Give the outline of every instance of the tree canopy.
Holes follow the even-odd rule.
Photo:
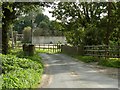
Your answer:
[[[106,45],[113,43],[114,41],[117,45],[120,40],[119,39],[119,35],[118,35],[120,30],[118,29],[120,29],[119,25],[120,17],[118,17],[120,13],[120,7],[119,9],[120,2],[83,2],[79,3],[71,2],[60,2],[57,4],[57,6],[55,2],[52,8],[55,9],[51,12],[56,19],[61,21],[61,25],[64,29],[65,36],[67,37],[67,40],[70,44],[77,45],[83,44],[88,45],[93,45],[104,44],[108,44]]]
[[[39,2],[4,2],[0,5],[2,5],[2,14],[2,42],[3,40],[2,47],[2,53],[7,54],[8,52],[8,31],[10,27],[10,24],[13,24],[15,21],[14,28],[14,29],[20,33],[21,33],[24,28],[24,27],[29,26],[33,28],[33,23],[35,23],[37,28],[36,27],[36,31],[42,32],[43,36],[45,32],[47,36],[48,34],[49,36],[48,32],[52,34],[53,35],[63,35],[63,34],[56,31],[57,30],[63,32],[67,39],[68,43],[72,44],[73,45],[82,45],[80,44],[89,45],[97,45],[104,44],[108,45],[111,44],[115,45],[118,44],[119,46],[120,41],[119,36],[120,38],[120,24],[119,26],[120,20],[120,2],[83,2],[79,3],[73,2],[59,2],[58,4],[53,2],[51,5],[51,3]],[[40,6],[44,7],[45,6],[50,6],[55,10],[51,11],[51,12],[54,18],[55,16],[56,20],[58,20],[61,22],[54,21],[50,21],[49,18],[41,13],[33,13],[36,9],[37,11]],[[16,19],[18,19],[19,16],[23,16],[21,15],[25,15],[25,18],[20,19],[22,20],[17,20],[19,22],[15,22]],[[31,23],[31,21],[34,21],[34,22]],[[33,19],[32,17],[34,17],[34,20]],[[35,16],[30,16],[33,15]],[[31,10],[31,14],[30,12]]]
[[[39,6],[49,6],[49,3],[45,4],[47,3],[39,2],[3,2],[2,5],[2,14],[3,12],[2,19],[2,52],[3,54],[7,54],[8,52],[8,33],[10,25],[11,24],[12,24],[17,17],[23,14],[27,13],[32,10],[36,10]]]

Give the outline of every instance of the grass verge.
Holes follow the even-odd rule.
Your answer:
[[[98,62],[98,65],[109,67],[120,68],[120,59],[118,58],[106,58],[108,59],[101,58],[90,56],[73,56],[76,58],[81,61],[85,62],[85,63]]]
[[[49,53],[53,54],[56,53],[60,53],[62,51],[59,49],[53,49],[55,50],[51,49],[37,49],[35,50],[39,53]]]
[[[90,56],[85,56],[75,55],[71,54],[73,55],[70,54],[66,54],[68,55],[77,59],[80,61],[87,63],[98,62],[98,66],[99,65],[107,67],[120,68],[120,58],[108,58],[106,59],[101,57],[101,58]],[[63,53],[65,54],[67,53]]]

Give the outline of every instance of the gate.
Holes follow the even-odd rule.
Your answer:
[[[51,53],[57,53],[61,52],[61,44],[37,44],[39,45],[35,45],[35,48],[40,50],[44,52]]]

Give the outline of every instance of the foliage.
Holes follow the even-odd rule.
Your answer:
[[[119,58],[108,58],[110,59],[105,60],[107,59],[100,59],[100,62],[98,64],[103,66],[112,67],[120,68],[120,62]]]
[[[42,66],[40,57],[37,55],[39,54],[37,54],[32,57],[27,56],[25,57],[23,53],[19,53],[22,51],[18,50],[16,51],[10,51],[12,52],[10,53],[14,55],[4,55],[1,54],[0,56],[2,56],[2,66],[3,78],[4,84],[3,82],[2,89],[5,90],[7,89],[5,88],[31,88],[39,83],[41,76],[41,75],[43,71],[43,66]],[[23,58],[18,58],[21,57]]]
[[[118,34],[120,30],[119,24],[120,18],[118,17],[120,14],[120,12],[118,12],[120,9],[119,7],[120,3],[120,2],[83,2],[79,3],[71,2],[59,2],[57,5],[55,2],[52,8],[55,9],[51,12],[55,18],[61,22],[61,26],[63,27],[63,31],[64,31],[66,38],[67,36],[68,43],[72,44],[73,45],[78,45],[82,44],[89,45],[109,44],[112,44],[109,42],[111,42],[115,44],[119,44],[119,34]],[[84,29],[83,33],[79,33],[83,30]]]
[[[3,79],[2,73],[0,76],[0,89],[2,89]]]
[[[34,55],[32,56],[26,56],[23,51],[20,50],[22,49],[17,49],[15,50],[11,50],[9,54],[12,55],[13,55],[19,58],[23,58],[30,59],[34,61],[41,62],[42,64],[41,59],[41,58],[38,54],[40,53],[36,51]]]
[[[48,25],[49,25],[49,21],[50,23],[48,16],[45,15],[41,13],[38,13],[36,17],[35,18],[35,22],[39,28],[40,26],[41,28],[40,24],[44,22],[45,23]]]
[[[32,32],[31,27],[27,26],[29,27],[25,27],[23,31],[23,35],[24,39],[23,42],[26,43],[30,43],[31,41],[31,33],[32,35],[31,30]]]
[[[41,12],[37,13],[39,12],[31,11],[33,12],[30,12],[24,16],[19,17],[18,20],[17,19],[14,25],[14,28],[13,29],[17,31],[19,32],[17,33],[22,33],[23,29],[28,26],[32,27],[33,31],[33,35],[36,36],[49,36],[47,35],[55,36],[59,36],[63,34],[59,31],[59,28],[60,26],[58,22],[54,21],[50,21],[48,17],[48,16],[45,15]],[[40,9],[41,11],[41,8]]]
[[[19,15],[22,15],[28,13],[30,11],[35,10],[40,6],[49,6],[49,4],[42,2],[3,2],[2,5],[2,23],[3,21],[2,26],[2,43],[3,41],[2,46],[2,52],[3,54],[7,54],[8,52],[8,33],[10,25],[14,23],[15,19],[16,20]]]
[[[32,88],[34,84],[35,86],[36,82],[40,82],[37,80],[40,80],[40,76],[39,75],[41,74],[32,69],[26,69],[28,70],[19,69],[21,70],[12,71],[4,75],[3,76],[4,83],[3,84],[2,89],[5,90],[11,88]]]

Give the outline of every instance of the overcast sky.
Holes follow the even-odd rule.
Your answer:
[[[44,7],[45,11],[43,11],[43,14],[48,16],[50,20],[55,20],[55,18],[53,18],[51,13],[48,12],[52,10],[49,6],[49,8]]]

